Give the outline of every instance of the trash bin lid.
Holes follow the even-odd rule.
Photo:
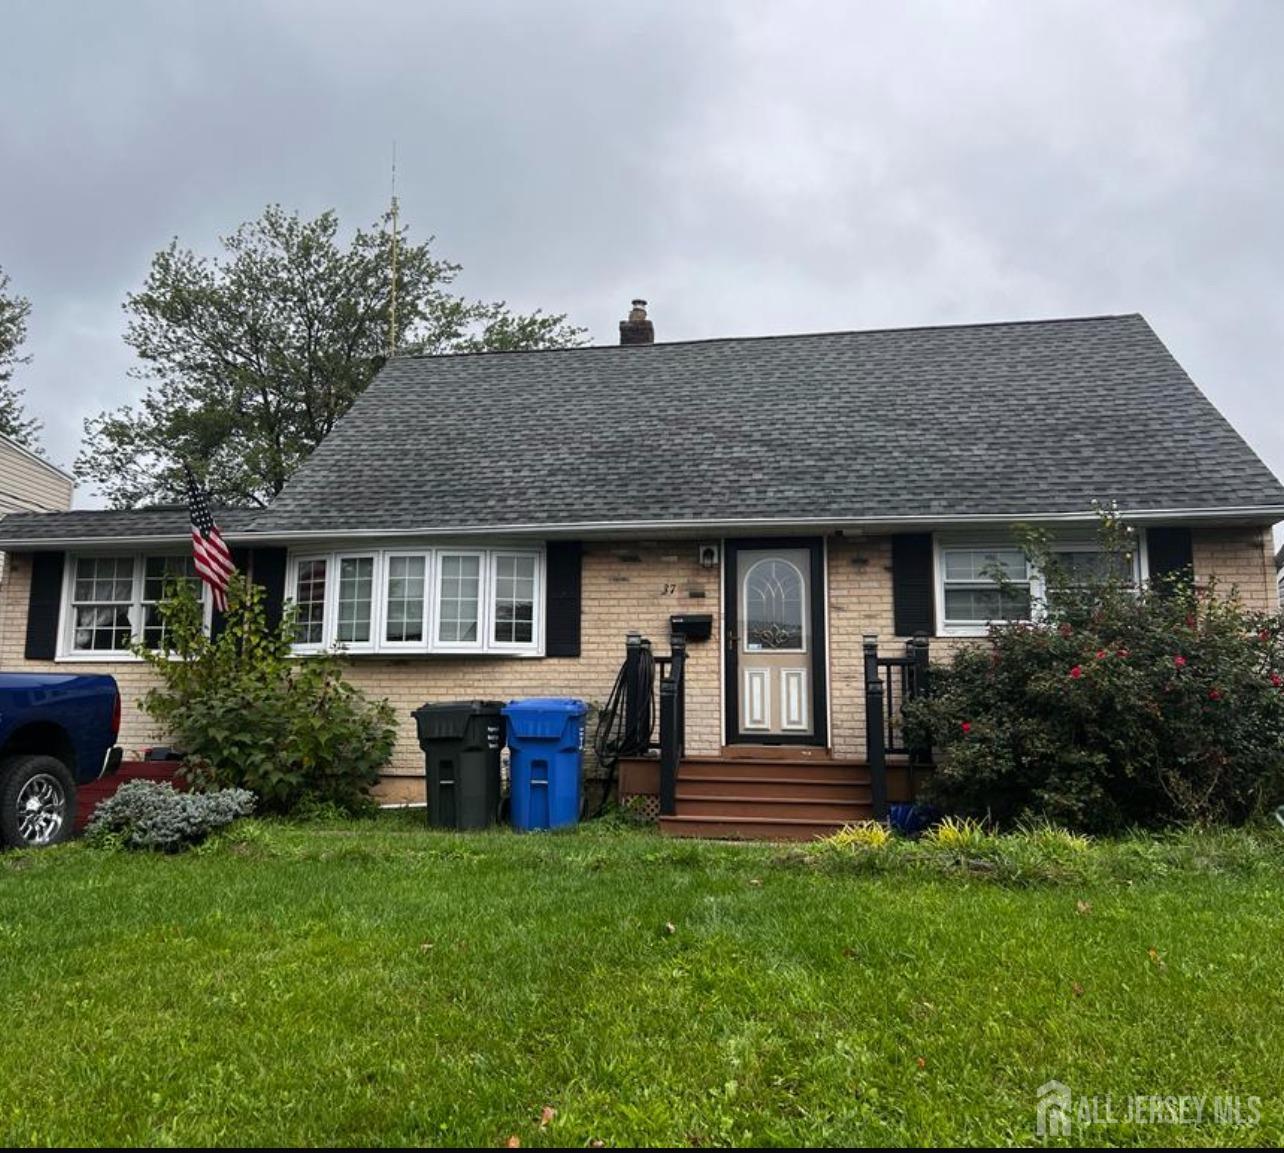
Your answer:
[[[532,698],[511,702],[502,708],[505,715],[522,712],[550,712],[570,716],[582,715],[587,712],[587,704],[580,700],[569,698]]]
[[[504,702],[498,701],[473,700],[469,701],[442,702],[436,703],[428,702],[412,712],[412,715],[440,713],[466,711],[473,714],[494,713],[501,713],[505,706]]]

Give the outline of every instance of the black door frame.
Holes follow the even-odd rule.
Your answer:
[[[827,592],[825,583],[824,540],[820,537],[731,538],[723,543],[723,599],[726,643],[725,649],[724,708],[726,744],[793,745],[828,747],[828,698],[825,611]],[[811,691],[813,715],[813,733],[799,735],[744,733],[740,730],[739,707],[738,558],[740,551],[772,549],[808,549],[810,558]]]

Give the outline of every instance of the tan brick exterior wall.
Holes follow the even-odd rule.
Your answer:
[[[1247,608],[1274,613],[1279,607],[1279,594],[1276,578],[1272,528],[1266,527],[1216,528],[1197,528],[1192,531],[1193,565],[1197,582],[1203,583],[1215,575],[1224,592],[1234,586]]]
[[[422,766],[411,710],[431,700],[563,695],[601,703],[610,691],[624,654],[624,638],[635,629],[656,641],[657,652],[667,651],[668,617],[676,612],[711,612],[716,620],[712,640],[689,646],[687,701],[687,748],[694,754],[715,754],[722,744],[720,569],[700,569],[695,542],[671,542],[595,542],[585,545],[583,576],[582,655],[577,659],[470,658],[459,657],[353,658],[349,663],[351,680],[371,694],[392,701],[401,727],[392,774],[418,774]],[[890,537],[830,537],[827,543],[830,743],[836,756],[857,756],[863,752],[862,637],[877,632],[884,655],[902,654],[905,638],[894,636]],[[123,705],[122,743],[128,751],[162,740],[136,703],[151,681],[147,667],[136,662],[28,662],[23,659],[31,557],[17,553],[0,592],[0,662],[8,671],[111,672],[122,686]],[[1203,581],[1215,573],[1225,586],[1234,585],[1249,606],[1273,610],[1278,607],[1270,529],[1195,529],[1193,539],[1196,576]],[[936,639],[932,647],[936,660],[966,640]]]

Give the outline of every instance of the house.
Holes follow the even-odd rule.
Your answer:
[[[988,618],[1025,613],[1041,582],[1012,541],[1014,524],[1044,525],[1073,564],[1095,551],[1095,502],[1113,502],[1139,533],[1134,575],[1142,581],[1180,569],[1236,587],[1250,605],[1277,607],[1271,525],[1284,518],[1284,487],[1200,392],[1140,315],[658,343],[641,302],[621,325],[621,345],[569,350],[392,359],[268,510],[221,513],[221,525],[243,568],[267,589],[273,606],[294,601],[300,652],[343,646],[356,684],[393,701],[404,728],[383,794],[420,796],[422,761],[409,712],[425,701],[558,694],[601,702],[611,689],[630,630],[645,633],[666,653],[671,615],[710,613],[711,637],[688,644],[684,752],[676,827],[813,831],[866,801],[862,638],[875,633],[883,655],[903,654],[906,638],[924,632],[936,651],[983,634]],[[0,546],[14,554],[13,577],[4,587],[5,667],[112,670],[132,704],[144,686],[147,668],[122,652],[132,639],[157,635],[156,600],[165,575],[190,551],[185,511],[160,509],[11,516],[0,523]],[[122,739],[139,745],[150,738],[145,717],[128,709]],[[1005,593],[989,577],[995,562],[1009,575]]]
[[[15,512],[31,511],[42,512],[70,509],[74,488],[74,480],[70,474],[9,437],[0,435],[0,516]]]

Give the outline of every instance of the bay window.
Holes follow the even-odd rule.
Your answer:
[[[519,655],[538,655],[542,650],[542,586],[543,554],[537,550],[444,548],[386,549],[295,557],[291,563],[287,591],[296,609],[296,647],[304,650],[335,647],[354,652],[478,653],[503,652]]]

